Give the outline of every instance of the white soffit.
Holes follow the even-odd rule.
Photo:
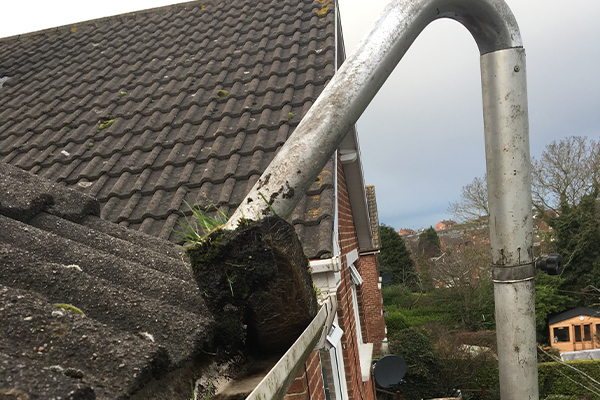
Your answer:
[[[352,127],[340,145],[339,149],[347,187],[351,207],[360,250],[369,250],[373,248],[372,233],[368,208],[359,147],[356,129]]]

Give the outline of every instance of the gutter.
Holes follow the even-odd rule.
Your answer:
[[[379,249],[370,249],[368,250],[360,251],[359,254],[361,256],[373,255],[380,254],[381,250]]]
[[[333,303],[328,299],[320,309],[317,315],[305,330],[272,369],[268,373],[258,385],[246,398],[246,400],[278,400],[283,398],[298,374],[301,368],[306,362],[322,335],[322,333],[328,333],[324,329],[326,322],[332,314]]]
[[[309,264],[313,274],[317,273],[332,272],[339,272],[341,269],[341,261],[339,256],[335,256],[329,259],[315,260],[310,260]]]

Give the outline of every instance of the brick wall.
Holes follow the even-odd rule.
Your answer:
[[[321,370],[321,363],[318,350],[313,350],[304,366],[301,369],[284,398],[286,400],[325,400],[325,396],[324,387]]]
[[[352,297],[352,285],[348,266],[346,260],[346,255],[354,250],[358,250],[358,243],[344,174],[342,165],[338,157],[338,238],[342,259],[341,282],[337,292],[338,302],[338,321],[340,328],[345,332],[341,340],[344,369],[343,374],[345,378],[348,390],[348,397],[352,400],[375,400],[375,386],[372,374],[370,381],[362,382],[359,353],[357,341],[357,328]],[[374,353],[379,355],[381,342],[385,335],[385,324],[382,314],[382,306],[381,293],[377,286],[379,275],[378,263],[376,255],[359,256],[355,265],[363,278],[363,285],[357,289],[357,299],[361,333],[364,341],[374,343]],[[325,400],[325,395],[320,355],[318,351],[313,351],[307,362],[294,381],[284,399],[289,400]],[[326,372],[329,360],[324,359]]]
[[[306,363],[307,367],[307,372],[308,386],[311,400],[325,400],[324,383],[323,384],[321,362],[318,350],[314,350]]]
[[[349,270],[345,256],[353,250],[358,250],[358,243],[342,164],[338,157],[338,221],[339,241],[342,262],[341,281],[338,291],[338,322],[344,334],[341,340],[345,372],[349,399],[356,400],[370,400],[375,399],[372,381],[363,383],[361,375],[354,309],[352,300],[351,283]],[[359,259],[356,264],[358,270],[361,270],[360,266],[361,260]],[[362,302],[361,293],[357,292],[360,305]],[[365,338],[369,337],[367,330]]]
[[[386,336],[385,329],[385,320],[383,314],[383,301],[381,291],[378,286],[380,273],[377,254],[360,255],[360,273],[364,281],[361,290],[365,324],[367,335],[365,337],[367,341],[374,344],[373,355],[377,356],[381,355],[381,343]]]

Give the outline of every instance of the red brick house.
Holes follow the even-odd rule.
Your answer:
[[[435,228],[437,232],[438,231],[450,228],[451,227],[457,223],[451,220],[444,220],[437,223]]]
[[[406,228],[398,231],[398,234],[402,236],[415,235],[416,235],[416,232],[414,230],[407,228]]]
[[[178,225],[191,215],[187,202],[209,213],[213,205],[230,214],[240,203],[346,57],[336,2],[294,0],[253,2],[237,0],[225,4],[211,0],[197,1],[95,20],[0,40],[0,75],[4,82],[0,90],[0,160],[97,199],[102,220],[179,244]],[[314,351],[289,391],[289,398],[300,399],[338,399],[374,399],[375,393],[371,365],[372,355],[377,355],[385,335],[377,256],[379,247],[374,189],[365,189],[356,132],[353,128],[312,186],[287,219],[293,224],[311,263],[314,281],[323,294],[337,298],[337,317],[326,348]]]

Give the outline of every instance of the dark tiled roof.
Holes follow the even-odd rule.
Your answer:
[[[573,309],[562,312],[549,318],[548,324],[551,325],[579,316],[583,315],[593,317],[600,318],[600,311],[593,309],[585,307],[578,307]]]
[[[62,398],[66,399],[125,398],[137,391],[153,379],[159,379],[193,359],[211,339],[213,322],[191,273],[181,260],[181,252],[172,243],[104,221],[97,216],[99,207],[94,198],[0,162],[0,310],[0,397],[25,391],[28,398]],[[54,304],[68,304],[86,313],[84,318]]]
[[[172,232],[182,212],[189,213],[184,200],[204,208],[213,203],[232,213],[334,74],[335,28],[332,2],[304,0],[266,1],[200,1],[81,23],[27,35],[0,40],[0,78],[7,77],[0,90],[0,160],[98,198],[103,219],[159,237],[177,241],[180,237]],[[290,216],[310,258],[324,257],[331,253],[334,209],[333,165],[332,161]]]

